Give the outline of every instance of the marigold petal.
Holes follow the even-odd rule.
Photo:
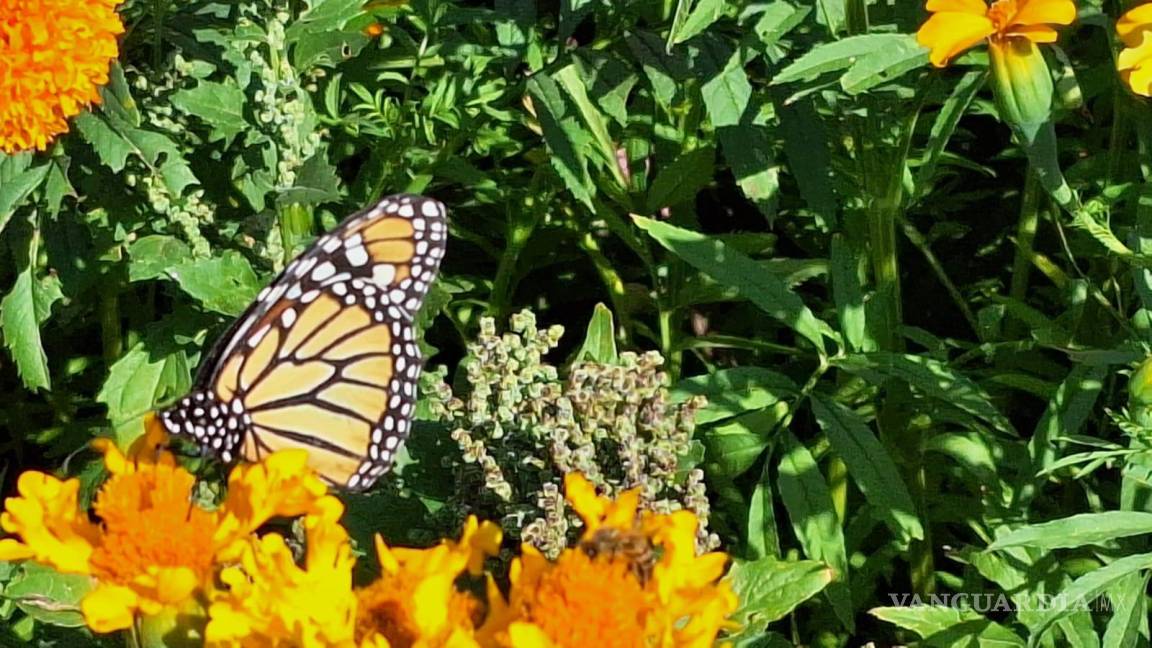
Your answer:
[[[986,14],[988,7],[984,0],[928,0],[925,7],[928,12],[936,13],[945,12],[966,13],[979,16],[983,16]]]
[[[609,502],[597,496],[595,486],[580,473],[573,472],[566,475],[564,479],[565,497],[577,513],[586,523],[590,527],[604,516],[609,506]]]
[[[966,13],[951,12],[933,14],[917,31],[917,42],[922,46],[930,48],[930,62],[937,67],[945,67],[951,59],[980,42],[995,32],[995,28],[991,20],[984,16],[978,16]]]
[[[4,20],[0,21],[0,151],[9,153],[32,149],[44,150],[52,139],[69,129],[67,121],[91,103],[100,103],[99,87],[108,82],[109,63],[118,56],[117,36],[124,30],[116,10],[117,0],[92,0],[83,4],[58,0],[4,2]]]
[[[1123,15],[1116,24],[1117,33],[1125,45],[1131,48],[1138,47],[1145,40],[1147,32],[1152,31],[1152,3],[1145,3],[1134,8]]]
[[[1026,38],[1035,43],[1050,43],[1055,42],[1058,38],[1058,32],[1052,27],[1045,25],[1021,25],[1019,26],[1014,26],[1006,35],[1013,37],[1019,37]]]
[[[274,516],[295,516],[315,511],[316,501],[327,493],[327,485],[307,467],[307,450],[287,450],[274,453],[258,463],[239,466],[233,469],[228,478],[228,492],[222,509],[224,513],[214,541],[221,550],[252,532]]]
[[[139,598],[134,590],[129,587],[116,585],[100,584],[81,600],[81,609],[87,625],[98,633],[106,633],[131,627],[135,613],[138,608]]]
[[[1075,20],[1077,13],[1073,0],[1017,0],[1017,9],[1011,21],[1011,25],[1036,25],[1047,24],[1066,25],[1070,24]]]
[[[10,497],[5,500],[5,511],[0,517],[0,525],[6,531],[20,536],[20,542],[10,538],[4,541],[5,551],[13,557],[33,558],[66,573],[90,573],[89,560],[99,536],[99,529],[82,514],[78,506],[79,480],[73,479],[63,481],[41,472],[29,471],[20,475],[17,481],[18,497]],[[25,549],[19,549],[17,545],[23,545]]]
[[[508,629],[508,634],[512,648],[556,648],[555,645],[543,630],[534,624],[522,622],[513,622]]]

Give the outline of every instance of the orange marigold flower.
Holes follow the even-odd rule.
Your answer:
[[[1120,53],[1117,60],[1117,68],[1122,78],[1136,94],[1152,97],[1152,3],[1138,6],[1123,15],[1116,25],[1117,32],[1125,47]]]
[[[587,526],[578,547],[564,551],[553,563],[528,544],[522,547],[522,557],[512,563],[510,592],[506,600],[494,586],[488,587],[491,612],[480,634],[500,645],[515,648],[565,648],[577,646],[691,648],[710,647],[738,603],[728,584],[720,582],[728,557],[721,553],[695,554],[696,515],[686,510],[667,515],[638,511],[639,493],[635,490],[624,492],[615,502],[596,496],[593,485],[576,473],[565,478],[566,496]]]
[[[88,104],[100,102],[99,87],[108,82],[109,63],[118,56],[117,36],[125,30],[115,9],[120,0],[95,0],[80,3],[69,0],[0,0],[0,71],[0,150],[9,153],[33,148],[43,150],[55,136],[68,130],[67,119],[76,115]]]
[[[91,575],[97,585],[80,603],[87,624],[99,633],[131,627],[137,615],[149,617],[188,606],[196,593],[209,586],[218,561],[238,552],[237,545],[272,516],[300,514],[334,498],[325,495],[320,478],[304,473],[304,451],[276,453],[257,465],[235,470],[230,477],[231,490],[222,507],[209,511],[191,501],[195,477],[177,464],[173,455],[164,449],[168,437],[154,418],[147,420],[145,434],[124,454],[107,438],[93,443],[104,455],[105,466],[111,477],[99,488],[93,507],[96,524],[77,506],[78,479],[63,481],[42,473],[26,472],[18,480],[19,497],[7,498],[0,522],[4,530],[19,537],[0,540],[0,560],[34,559],[64,572]]]
[[[474,576],[481,574],[484,559],[498,552],[502,534],[499,526],[490,522],[479,523],[475,517],[469,517],[459,542],[447,540],[429,549],[390,548],[377,536],[376,547],[382,574],[378,580],[357,592],[359,603],[356,635],[360,648],[475,648],[480,646],[475,631],[484,611],[481,602],[472,595],[456,588],[457,578],[466,571]]]
[[[1077,14],[1073,0],[994,0],[990,6],[982,0],[928,0],[925,7],[932,14],[917,33],[917,40],[923,46],[930,48],[930,61],[937,67],[945,67],[951,59],[986,39],[994,43],[1022,39],[1035,43],[1050,43],[1056,40],[1058,32],[1051,26],[1072,24]]]

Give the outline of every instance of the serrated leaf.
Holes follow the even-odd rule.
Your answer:
[[[1105,512],[1080,514],[1048,522],[1020,527],[1000,534],[987,550],[994,551],[1023,546],[1045,549],[1071,548],[1110,542],[1116,539],[1152,533],[1152,513],[1133,511],[1103,511]]]
[[[647,212],[658,212],[662,208],[676,205],[693,200],[699,190],[711,182],[716,150],[711,147],[705,147],[683,153],[670,164],[661,169],[649,188],[647,200]]]
[[[11,353],[19,374],[25,386],[30,389],[51,389],[51,382],[40,330],[38,315],[42,315],[46,319],[53,303],[62,297],[58,281],[41,282],[34,279],[32,267],[27,267],[19,273],[11,291],[0,302],[0,327],[3,331],[4,343]]]
[[[790,431],[785,430],[782,435],[783,446],[779,463],[778,488],[794,532],[808,557],[825,563],[835,571],[837,581],[829,586],[826,592],[838,619],[851,631],[854,626],[851,593],[848,587],[848,563],[843,530],[834,506],[829,486],[810,451]]]
[[[131,348],[111,366],[109,374],[95,400],[108,406],[107,416],[114,426],[117,443],[123,447],[140,433],[142,416],[154,409],[157,404],[166,398],[184,394],[190,387],[190,369],[185,351],[173,346],[171,342],[172,333],[165,324],[152,327],[147,336]]]
[[[724,15],[727,4],[724,0],[697,0],[691,10],[683,20],[675,24],[669,35],[669,47],[686,41],[702,33]]]
[[[718,74],[701,85],[701,92],[709,118],[715,128],[720,128],[739,124],[751,97],[752,89],[744,70],[741,54],[738,50]]]
[[[734,287],[745,297],[774,318],[790,327],[813,344],[819,352],[824,353],[823,334],[834,335],[823,322],[819,321],[798,296],[776,277],[761,271],[755,261],[724,244],[720,240],[644,217],[634,216],[636,224],[668,249],[718,282]]]
[[[173,94],[170,100],[174,106],[188,115],[198,118],[208,125],[211,133],[210,141],[224,140],[225,146],[237,135],[249,127],[244,118],[245,94],[234,80],[229,79],[224,82],[217,82],[201,80],[194,87],[180,90]]]
[[[877,352],[873,353],[851,355],[837,361],[837,365],[850,372],[860,374],[878,385],[885,378],[900,379],[929,396],[951,404],[966,412],[984,420],[997,429],[1013,435],[1017,434],[1011,423],[991,402],[990,396],[968,377],[954,370],[941,361],[921,356]]]
[[[551,153],[550,162],[570,192],[590,209],[594,209],[592,200],[591,181],[587,166],[587,160],[582,151],[587,140],[580,128],[556,82],[543,73],[538,73],[528,80],[528,90],[534,100],[535,109],[545,141]]]
[[[43,184],[52,165],[47,163],[24,170],[11,178],[7,178],[0,182],[0,231],[4,230],[15,211],[29,195]]]
[[[72,121],[83,138],[90,144],[102,163],[113,171],[118,173],[124,169],[128,156],[133,153],[133,146],[111,127],[104,117],[90,112],[83,112]]]
[[[755,561],[735,561],[724,579],[730,583],[740,602],[740,606],[732,616],[732,620],[746,629],[753,627],[761,629],[768,624],[782,618],[793,611],[797,606],[819,593],[833,581],[835,572],[822,562],[808,560],[794,561],[782,561],[775,558],[765,558]],[[746,633],[741,633],[732,639],[737,640]]]
[[[320,151],[305,161],[297,173],[294,186],[280,192],[277,197],[277,205],[296,204],[312,205],[340,200],[339,183],[336,168],[330,164],[324,151]]]
[[[168,271],[168,275],[179,283],[182,289],[201,303],[207,309],[227,315],[237,316],[243,312],[255,297],[261,287],[258,279],[246,258],[235,250],[227,250],[219,257],[192,260],[178,265]]]
[[[935,605],[910,605],[872,608],[869,613],[878,618],[913,632],[927,640],[938,634],[943,635],[940,642],[928,642],[933,646],[1001,646],[1005,648],[1026,646],[1024,640],[1007,628],[985,618],[973,610]]]
[[[903,542],[924,538],[924,531],[911,496],[900,475],[898,467],[869,427],[855,412],[836,402],[814,394],[811,399],[813,414],[839,457],[844,461],[850,474],[876,513]]]
[[[129,280],[135,282],[165,276],[169,270],[187,261],[192,258],[192,251],[189,245],[174,237],[165,235],[149,235],[135,241],[127,248],[131,262],[128,267],[129,271]]]

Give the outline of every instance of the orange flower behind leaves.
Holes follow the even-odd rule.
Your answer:
[[[104,453],[105,466],[111,476],[96,494],[93,511],[98,522],[91,522],[77,504],[78,479],[63,480],[38,472],[26,472],[18,478],[18,497],[7,498],[0,522],[5,531],[16,536],[0,540],[0,560],[34,559],[64,572],[91,575],[97,586],[80,602],[88,626],[100,633],[131,627],[137,615],[149,616],[195,604],[194,595],[209,585],[219,560],[237,553],[237,546],[272,516],[296,515],[316,509],[331,499],[320,479],[306,472],[304,451],[278,452],[259,464],[236,469],[230,476],[230,491],[223,505],[212,512],[191,501],[195,477],[176,464],[175,457],[164,449],[167,438],[161,426],[149,418],[144,435],[124,455],[109,439],[97,440],[93,445]]]
[[[118,55],[117,36],[125,30],[115,9],[120,0],[94,0],[80,3],[69,0],[0,0],[0,71],[0,152],[14,152],[33,149],[43,150],[54,137],[68,130],[67,119],[76,115],[88,105],[100,101],[99,88],[108,82],[109,65]]]
[[[429,549],[390,548],[377,536],[376,547],[382,573],[378,580],[358,591],[357,637],[360,648],[434,648],[439,647],[476,648],[482,645],[477,638],[476,629],[484,614],[483,605],[476,597],[457,588],[456,581],[465,572],[477,577],[481,574],[484,559],[498,553],[502,535],[499,526],[490,522],[480,523],[473,516],[467,520],[460,541],[447,540]]]
[[[925,7],[932,14],[917,33],[918,43],[931,49],[930,60],[936,67],[944,67],[957,55],[985,40],[1002,43],[1007,40],[1022,39],[1034,43],[1054,43],[1058,35],[1052,25],[1069,25],[1076,19],[1076,8],[1072,0],[994,0],[990,7],[982,0],[928,0]]]
[[[1152,97],[1152,3],[1137,6],[1124,14],[1116,24],[1117,33],[1125,46],[1118,56],[1117,67],[1122,79],[1135,93],[1143,96]]]
[[[578,547],[564,551],[556,562],[549,562],[530,545],[523,545],[523,556],[512,564],[510,592],[506,600],[494,586],[489,588],[490,615],[481,633],[492,637],[496,644],[516,648],[563,648],[593,645],[609,647],[655,646],[704,648],[712,645],[738,601],[726,583],[720,583],[728,557],[720,552],[695,556],[696,515],[686,510],[669,514],[639,513],[639,491],[628,491],[614,501],[598,497],[592,485],[579,474],[569,474],[565,481],[567,498],[587,526]]]

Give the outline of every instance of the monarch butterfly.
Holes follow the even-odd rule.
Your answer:
[[[444,255],[447,235],[445,207],[436,200],[414,195],[393,195],[351,216],[292,261],[220,339],[201,366],[192,392],[158,416],[169,433],[192,438],[204,451],[230,463],[238,458],[254,462],[279,449],[302,447],[309,450],[309,463],[327,482],[353,490],[367,489],[391,466],[400,445],[409,433],[422,362],[412,324]]]

